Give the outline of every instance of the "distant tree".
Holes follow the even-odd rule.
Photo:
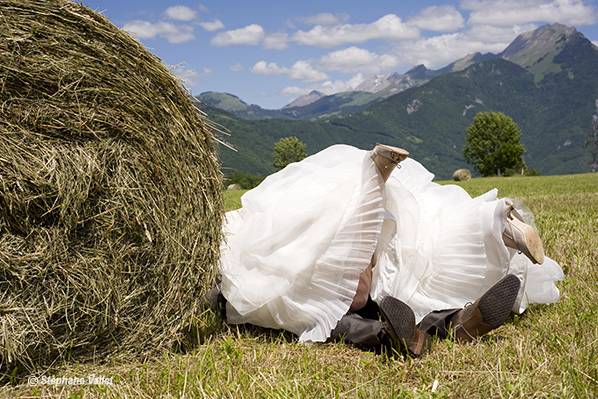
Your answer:
[[[481,112],[475,115],[474,122],[467,128],[464,152],[465,159],[476,167],[480,174],[487,176],[496,174],[500,176],[507,170],[518,170],[524,167],[522,156],[526,150],[520,141],[521,134],[518,125],[508,116],[499,112]]]
[[[238,184],[244,189],[251,189],[257,186],[263,181],[264,177],[260,176],[254,175],[250,173],[242,171],[234,171],[230,176],[225,179],[225,185],[227,186],[231,184]]]
[[[279,171],[291,163],[300,161],[306,157],[306,144],[304,143],[298,138],[294,136],[290,136],[281,139],[275,143],[273,155],[273,166]]]

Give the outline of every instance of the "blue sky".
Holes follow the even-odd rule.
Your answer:
[[[195,95],[207,90],[229,92],[240,96],[243,100],[269,108],[279,108],[298,96],[315,89],[329,94],[352,89],[370,75],[403,72],[420,63],[430,68],[438,68],[472,52],[499,52],[520,33],[547,23],[558,22],[574,26],[598,45],[598,0],[472,0],[450,1],[330,0],[276,1],[254,0],[144,0],[83,0],[84,4],[102,13],[118,26],[130,32],[174,71]]]

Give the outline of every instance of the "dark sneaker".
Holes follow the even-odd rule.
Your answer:
[[[504,324],[509,317],[519,291],[521,282],[515,275],[509,274],[495,284],[476,301],[458,312],[451,321],[451,326],[455,339],[460,342],[472,342],[477,338]]]
[[[386,332],[391,342],[391,348],[398,353],[407,353],[413,356],[421,356],[428,348],[428,335],[424,332],[416,328],[415,316],[411,308],[406,304],[395,298],[389,296],[382,299],[379,305],[380,311]]]
[[[208,290],[201,302],[202,309],[210,309],[214,311],[218,315],[224,319],[226,319],[226,299],[222,294],[218,285],[217,285]]]

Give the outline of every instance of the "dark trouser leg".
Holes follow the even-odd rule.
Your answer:
[[[377,304],[369,297],[365,306],[355,312],[351,312],[347,314],[340,320],[335,328],[331,333],[330,341],[342,342],[353,345],[365,350],[371,350],[379,352],[382,346],[387,344],[387,338],[383,328],[383,324],[379,319],[379,309]]]
[[[455,314],[461,310],[461,308],[454,309],[448,309],[430,312],[422,319],[418,326],[419,329],[422,330],[430,335],[435,335],[443,339],[447,338],[450,334],[450,321]]]
[[[343,316],[331,333],[330,341],[338,341],[357,346],[362,349],[371,350],[378,350],[381,346],[384,333],[383,330],[383,324],[380,320],[367,319],[355,313],[351,313]]]

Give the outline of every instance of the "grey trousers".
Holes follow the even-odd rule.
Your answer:
[[[331,333],[330,341],[342,342],[353,345],[365,350],[370,350],[378,353],[386,346],[390,344],[388,336],[384,328],[384,324],[380,320],[380,313],[377,305],[370,297],[365,307],[356,312],[352,312],[347,314],[338,322],[336,327]],[[430,335],[434,335],[444,339],[450,334],[450,322],[453,316],[461,309],[449,309],[430,312],[420,322],[417,327]]]

